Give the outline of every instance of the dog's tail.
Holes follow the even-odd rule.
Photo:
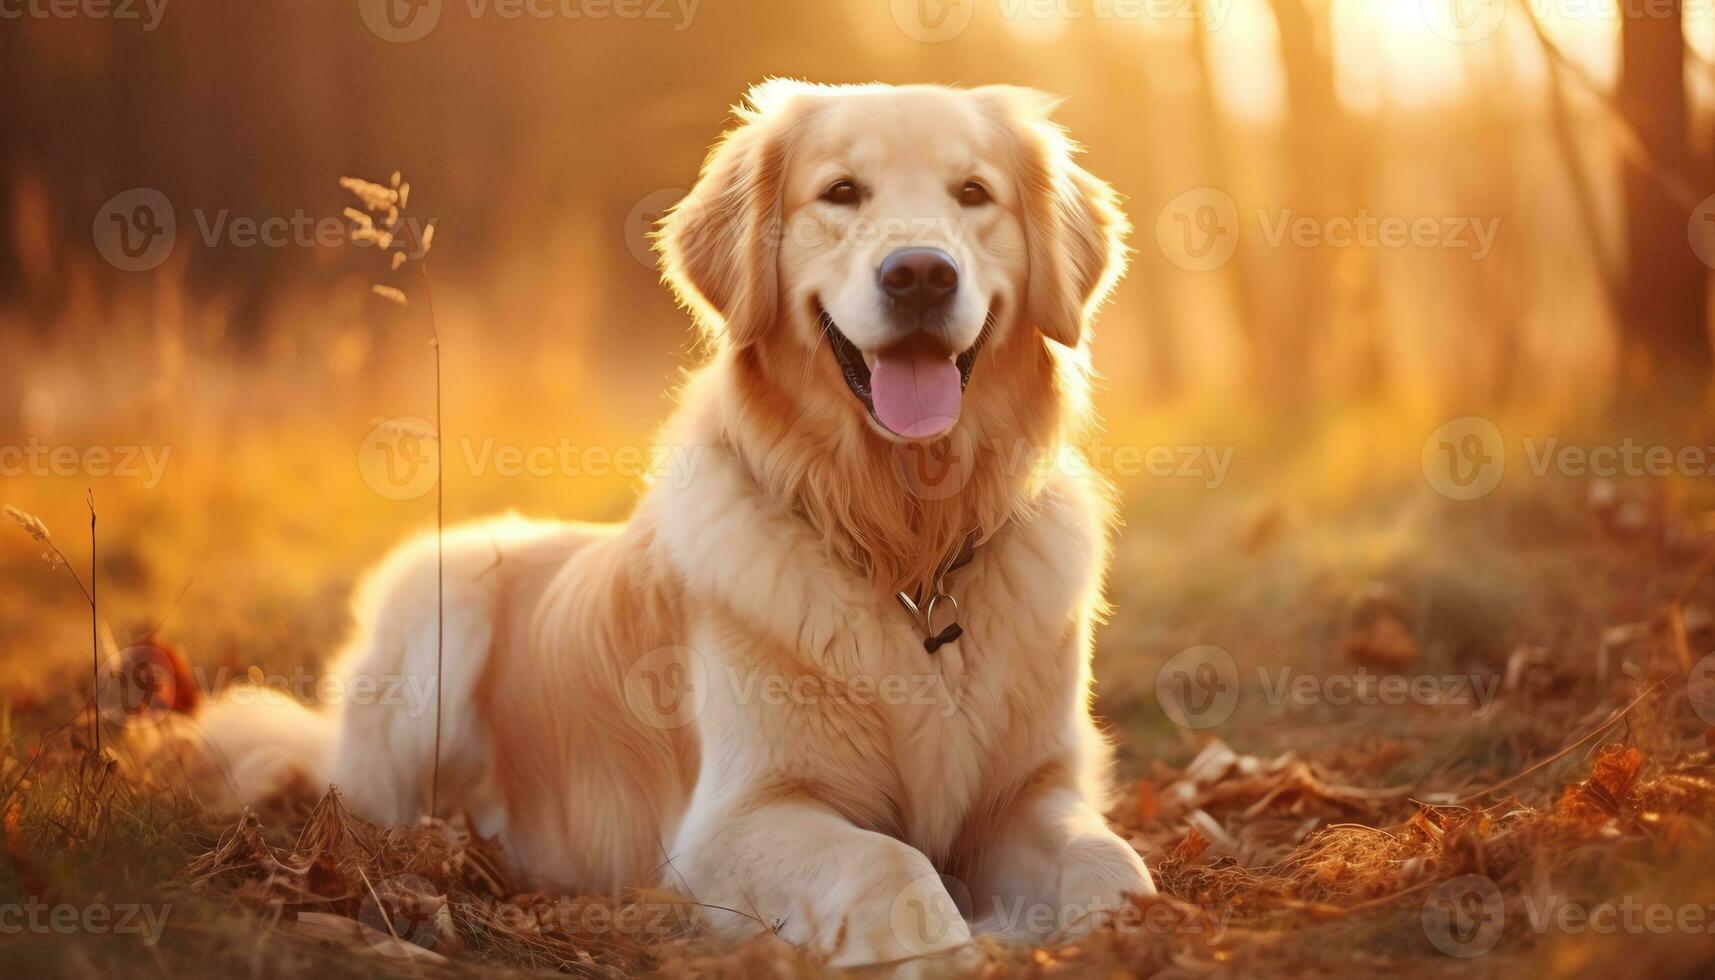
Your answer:
[[[232,687],[194,716],[194,729],[207,765],[238,803],[254,803],[299,785],[319,793],[327,788],[338,719],[327,713],[313,710],[282,691],[242,684]]]
[[[207,802],[223,805],[253,804],[289,791],[304,790],[317,793],[326,792],[339,721],[337,715],[308,708],[285,690],[239,682],[201,703],[181,706],[143,728],[134,719],[130,724],[133,745],[148,770],[176,784],[190,783]]]

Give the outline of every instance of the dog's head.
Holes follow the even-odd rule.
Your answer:
[[[981,396],[989,363],[1047,363],[1043,356],[1008,359],[978,355],[1048,341],[1071,348],[1083,346],[1088,319],[1123,270],[1125,224],[1109,188],[1073,162],[1073,145],[1049,117],[1053,101],[1032,90],[1001,86],[962,90],[931,86],[825,86],[775,79],[754,88],[738,111],[739,123],[716,144],[693,191],[666,218],[658,234],[666,277],[712,338],[734,350],[758,347],[772,363],[796,366],[812,387],[795,397],[835,395],[852,421],[891,441],[932,440],[957,426],[968,399]]]

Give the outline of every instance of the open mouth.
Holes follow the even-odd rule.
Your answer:
[[[991,310],[975,343],[955,357],[929,342],[915,337],[886,350],[867,355],[841,332],[833,318],[818,305],[819,321],[850,392],[861,401],[879,424],[900,437],[918,439],[942,435],[957,422],[964,389],[968,386],[976,358],[991,333],[995,317]]]

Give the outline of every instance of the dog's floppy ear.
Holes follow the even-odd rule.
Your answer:
[[[1124,272],[1128,250],[1123,241],[1130,228],[1111,187],[1079,166],[1073,158],[1078,148],[1050,115],[1058,101],[1041,92],[1014,86],[986,86],[971,91],[1003,128],[1003,138],[1010,143],[1027,240],[1029,264],[1026,316],[1047,338],[1073,348],[1084,338],[1088,321]]]
[[[787,80],[771,80],[751,88],[744,103],[734,108],[737,123],[714,146],[693,189],[665,216],[655,235],[664,277],[683,304],[692,309],[706,335],[740,347],[753,343],[772,325],[778,313],[777,255],[780,238],[784,177],[790,137],[796,113],[795,98],[807,86]]]

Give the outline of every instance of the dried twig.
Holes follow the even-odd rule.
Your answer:
[[[52,539],[46,526],[39,518],[8,504],[4,509],[5,514],[16,522],[35,540],[50,549],[41,556],[52,567],[64,567],[74,580],[87,602],[93,603],[93,597],[56,543]]]
[[[36,750],[14,779],[4,795],[0,797],[0,810],[8,805],[43,755],[49,740],[73,725],[82,714],[80,710],[58,726],[45,732],[39,737]],[[88,710],[94,706],[92,702],[82,710]]]
[[[52,539],[46,524],[37,517],[10,505],[5,506],[4,513],[20,526],[32,539],[49,549],[41,555],[51,567],[63,567],[72,578],[89,605],[91,612],[91,651],[92,659],[91,688],[93,751],[99,755],[100,737],[98,608],[96,597],[97,558],[96,541],[96,514],[92,490],[86,490],[86,499],[90,514],[90,581],[87,588],[56,543]]]
[[[1625,719],[1633,709],[1668,683],[1681,675],[1677,672],[1656,682],[1623,707],[1615,710],[1608,718],[1574,741],[1548,757],[1518,773],[1458,801],[1456,805],[1466,806],[1476,802],[1505,787],[1515,784],[1564,757],[1595,738],[1606,732]]]
[[[444,440],[437,441],[436,462],[436,483],[437,615],[437,634],[435,691],[436,697],[432,783],[429,816],[434,817],[438,811],[438,782],[440,762],[444,668],[444,451]],[[443,419],[441,352],[426,256],[421,264],[431,332],[431,348],[434,354],[435,378],[435,425],[438,440],[442,431]]]
[[[92,672],[91,696],[94,707],[91,714],[94,753],[99,757],[101,747],[99,683],[99,654],[97,588],[98,573],[96,528],[97,518],[92,489],[86,489],[86,497],[90,515],[90,547],[91,551],[89,593],[89,600],[91,611],[91,640]]]

